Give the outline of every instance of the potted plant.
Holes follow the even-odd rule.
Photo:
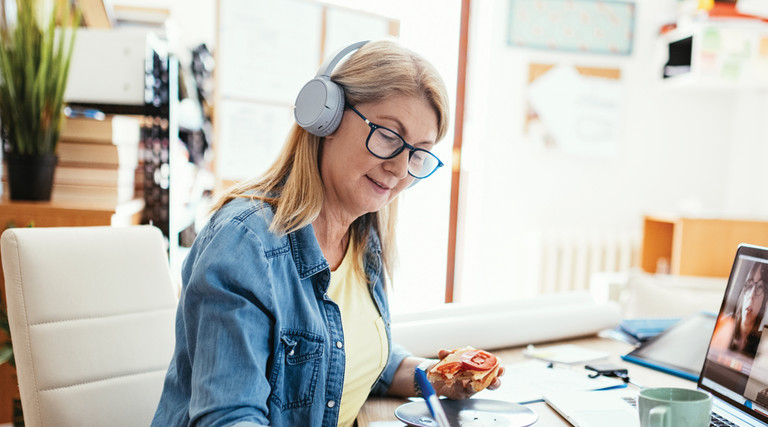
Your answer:
[[[70,15],[68,3],[60,0],[16,0],[16,22],[9,20],[5,12],[6,1],[3,0],[0,27],[0,124],[11,200],[50,200],[54,171],[57,160],[56,147],[61,127],[63,100],[76,31],[80,18],[79,10]],[[68,32],[64,27],[57,36],[57,21],[61,18],[62,22],[69,21]]]

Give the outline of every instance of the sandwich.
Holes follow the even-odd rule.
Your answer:
[[[471,347],[465,347],[454,350],[430,369],[427,373],[427,377],[430,382],[442,381],[449,386],[458,381],[463,381],[468,380],[473,391],[478,392],[486,388],[496,378],[500,366],[499,359],[494,355],[486,351],[475,349]]]

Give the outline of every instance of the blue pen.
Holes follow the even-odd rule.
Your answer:
[[[418,383],[421,388],[424,397],[433,419],[437,422],[438,427],[450,427],[447,417],[441,405],[440,400],[431,384],[427,379],[426,373],[421,369],[417,367],[415,370],[415,376]]]

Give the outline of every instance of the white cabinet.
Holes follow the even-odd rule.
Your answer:
[[[768,89],[768,25],[755,20],[740,19],[710,20],[697,22],[679,23],[676,30],[664,36],[669,47],[669,59],[664,68],[665,83],[676,85],[687,85],[747,89]]]

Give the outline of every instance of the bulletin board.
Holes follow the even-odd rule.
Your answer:
[[[397,37],[399,33],[399,20],[311,0],[217,0],[217,33],[215,85],[214,136],[214,169],[219,189],[238,181],[258,176],[266,170],[278,154],[293,122],[293,103],[302,85],[311,79],[326,56],[344,46],[360,40]]]
[[[507,43],[512,46],[537,49],[613,55],[631,55],[633,46],[635,17],[635,5],[633,0],[509,0],[509,9],[507,35]]]
[[[524,123],[524,133],[532,140],[546,149],[556,151],[593,157],[611,157],[617,154],[618,148],[621,105],[621,70],[617,68],[578,66],[559,64],[530,63],[529,67],[526,98],[527,105]]]

